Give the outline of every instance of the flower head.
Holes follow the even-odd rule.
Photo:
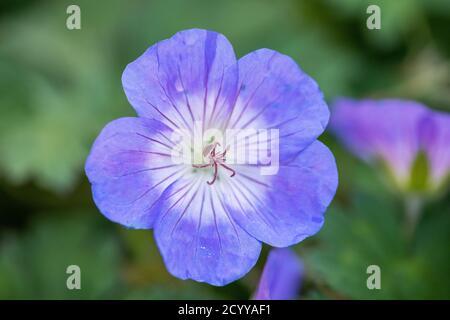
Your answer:
[[[287,300],[295,298],[300,289],[303,276],[303,265],[301,261],[294,252],[287,248],[278,248],[272,250],[269,254],[256,292],[253,299],[260,300]]]
[[[434,190],[443,185],[450,172],[450,150],[449,146],[450,132],[450,115],[434,111],[419,103],[412,101],[391,99],[383,100],[362,100],[338,99],[333,106],[332,113],[331,128],[350,150],[369,163],[382,162],[388,170],[390,176],[394,178],[395,183],[402,191],[425,191]],[[420,184],[416,181],[420,177]]]
[[[443,186],[447,181],[450,176],[450,115],[442,112],[431,112],[420,122],[420,141],[422,150],[427,156],[429,168],[429,180],[431,185],[437,187]]]
[[[182,279],[192,279],[216,285],[224,285],[241,277],[253,267],[259,256],[262,242],[281,247],[292,245],[317,232],[322,227],[324,212],[334,196],[337,185],[337,171],[333,155],[317,138],[327,125],[329,112],[317,84],[299,68],[292,59],[275,51],[263,49],[250,53],[237,61],[232,46],[223,35],[210,31],[194,29],[177,33],[171,38],[157,43],[125,68],[122,79],[126,96],[140,117],[118,119],[108,124],[96,139],[86,163],[86,173],[92,185],[93,197],[97,206],[106,217],[129,228],[154,229],[155,238],[169,272]]]

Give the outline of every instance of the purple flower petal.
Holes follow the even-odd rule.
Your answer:
[[[169,39],[162,41],[151,47],[141,56],[126,67],[122,77],[123,86],[128,99],[139,115],[143,117],[155,118],[165,123],[172,128],[181,128],[192,129],[194,121],[204,120],[206,126],[214,125],[218,119],[222,118],[228,113],[234,102],[236,93],[238,76],[236,59],[232,46],[223,35],[205,30],[193,29],[180,32]]]
[[[260,49],[244,56],[239,61],[239,91],[237,100],[232,112],[226,119],[226,127],[242,129],[278,129],[280,140],[280,159],[285,162],[289,161],[318,137],[324,130],[328,122],[329,111],[322,94],[316,82],[302,71],[290,57],[268,49]]]
[[[280,166],[278,174],[274,175],[260,175],[259,166],[238,166],[236,176],[228,179],[217,186],[220,193],[224,195],[227,210],[242,228],[259,240],[277,247],[285,247],[295,244],[316,233],[322,227],[324,220],[324,212],[334,196],[336,191],[338,179],[336,166],[334,158],[329,149],[317,140],[299,154],[295,160]]]
[[[205,183],[203,179],[193,181],[187,178],[178,180],[166,190],[158,208],[161,213],[155,224],[155,238],[169,272],[178,278],[194,280],[220,286],[225,285],[245,275],[255,264],[259,256],[261,248],[261,243],[244,231],[225,210],[224,201],[218,192]]]
[[[294,299],[300,289],[303,273],[303,265],[301,261],[294,252],[286,248],[281,249],[274,249],[269,253],[259,284],[258,288],[254,296],[254,300],[285,300]]]
[[[409,183],[410,170],[420,148],[418,127],[421,120],[428,112],[425,106],[413,101],[395,100],[362,100],[340,99],[333,104],[331,124],[331,128],[350,150],[363,159],[370,162],[378,160],[386,161],[400,186]]]
[[[168,138],[170,130],[167,126],[156,120],[136,118],[121,118],[110,123],[104,128],[96,140],[86,161],[85,170],[88,178],[92,185],[93,198],[100,211],[109,219],[131,228],[151,228],[156,215],[152,205],[168,185],[181,174],[183,167],[173,163],[171,157],[171,149],[172,143]]]
[[[317,84],[297,67],[293,59],[273,51],[264,49],[253,52],[237,62],[232,47],[223,35],[210,31],[194,29],[180,32],[169,39],[159,42],[126,67],[122,79],[126,96],[141,118],[120,119],[109,124],[97,138],[86,164],[86,173],[92,185],[94,200],[102,213],[111,220],[132,228],[154,228],[154,235],[167,267],[172,274],[182,279],[191,279],[216,285],[224,285],[245,275],[257,261],[263,241],[276,246],[290,246],[317,232],[323,224],[323,215],[335,193],[337,185],[337,172],[333,156],[325,146],[315,140],[323,131],[328,122],[329,112]],[[265,137],[259,131],[263,129],[279,129],[279,172],[274,175],[263,175],[262,160],[237,163],[232,161],[233,156],[244,153],[267,152],[271,159],[275,152],[259,145],[255,148],[248,139],[232,141],[236,136],[228,136],[227,129],[258,129],[258,142],[260,138],[273,142],[273,136]],[[171,155],[183,149],[183,161],[195,155],[194,161],[174,162]],[[200,138],[196,134],[198,122],[202,124]],[[223,142],[215,129],[226,136]]]
[[[420,131],[421,145],[427,156],[430,166],[431,180],[435,186],[440,186],[448,177],[450,173],[450,115],[438,112],[431,112],[421,121],[421,133]]]

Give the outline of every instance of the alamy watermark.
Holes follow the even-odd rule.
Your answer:
[[[80,290],[81,288],[81,270],[79,266],[77,265],[69,265],[66,270],[66,274],[69,274],[66,281],[66,285],[67,289],[72,290]]]
[[[366,25],[369,30],[380,30],[381,28],[381,10],[379,6],[377,5],[369,5],[367,8],[366,13],[371,15],[367,18],[366,23]]]
[[[77,30],[81,29],[81,10],[79,6],[77,5],[72,5],[74,4],[67,6],[66,13],[69,15],[66,20],[66,25],[67,29],[72,30]]]
[[[366,270],[366,273],[370,276],[367,278],[366,285],[369,290],[373,290],[375,289],[380,290],[381,288],[381,270],[379,266],[377,265],[369,265]]]
[[[276,175],[279,169],[279,129],[256,129],[252,128],[244,129],[226,129],[225,132],[219,129],[213,128],[204,130],[202,121],[195,121],[193,130],[183,129],[177,129],[172,132],[171,140],[175,145],[171,153],[172,162],[175,164],[188,164],[196,168],[220,165],[231,170],[227,165],[253,165],[258,166],[261,175]]]

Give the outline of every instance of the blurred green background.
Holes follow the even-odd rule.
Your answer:
[[[257,266],[244,278],[225,287],[216,287],[173,278],[167,272],[149,231],[128,230],[105,219],[94,206],[83,166],[93,140],[106,123],[118,117],[134,115],[121,87],[121,74],[125,66],[151,45],[181,30],[195,27],[209,29],[222,33],[232,42],[238,57],[261,47],[271,48],[292,56],[306,72],[316,79],[329,102],[338,96],[367,97],[398,97],[418,100],[436,109],[450,111],[450,0],[349,0],[273,1],[255,0],[65,1],[25,1],[1,0],[0,5],[0,299],[92,298],[107,299],[249,298],[254,291],[268,251],[266,246]],[[299,297],[305,299],[411,299],[427,298],[450,299],[450,198],[447,192],[427,202],[413,239],[406,239],[403,234],[404,208],[402,199],[383,183],[379,172],[354,158],[328,132],[321,138],[335,153],[340,173],[339,191],[327,214],[325,226],[319,234],[294,247],[306,264],[305,282]],[[369,31],[366,27],[366,8],[371,3],[381,7],[382,30]],[[82,270],[81,290],[68,291],[66,287],[66,266],[78,264]],[[366,268],[372,264],[380,265],[382,274],[382,290],[368,290]],[[67,30],[66,25],[66,9],[72,3],[81,7],[81,30]]]

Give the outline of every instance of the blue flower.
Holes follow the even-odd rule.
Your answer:
[[[429,177],[429,183],[435,189],[447,187],[450,176],[450,114],[441,112],[431,111],[421,121],[419,131],[419,137],[421,148],[427,157],[428,161]]]
[[[272,250],[269,254],[256,292],[254,296],[254,300],[289,300],[295,298],[300,289],[303,276],[304,268],[301,261],[294,252],[287,248],[277,249]]]
[[[357,156],[372,164],[381,162],[388,171],[389,176],[393,178],[395,185],[402,191],[427,193],[444,187],[450,176],[450,150],[449,146],[450,132],[450,115],[430,109],[424,105],[414,101],[394,99],[370,100],[372,99],[358,100],[342,98],[333,103],[331,128],[341,141]],[[421,155],[425,156],[425,164],[420,169],[426,173],[419,189],[417,189],[416,182],[418,173],[414,167]]]
[[[337,186],[337,171],[333,155],[317,138],[325,129],[329,116],[328,108],[316,83],[298,67],[291,58],[269,49],[261,49],[247,55],[237,61],[232,46],[223,35],[210,31],[194,29],[177,33],[171,38],[157,43],[125,68],[122,79],[126,96],[140,117],[118,119],[108,124],[96,139],[86,163],[86,173],[92,185],[93,198],[100,211],[109,219],[130,228],[154,229],[154,236],[167,268],[171,274],[182,279],[191,279],[216,285],[224,285],[245,275],[255,264],[259,256],[262,241],[278,248],[293,245],[314,234],[323,226],[325,210],[334,196]],[[267,159],[235,161],[242,152],[250,157],[260,155],[262,151],[267,151]],[[225,131],[235,133],[225,144],[218,136]],[[234,139],[242,131],[254,133],[241,139]],[[269,130],[275,130],[274,136],[266,136]],[[259,146],[271,142],[271,148]],[[231,140],[235,141],[232,149],[229,144]]]

